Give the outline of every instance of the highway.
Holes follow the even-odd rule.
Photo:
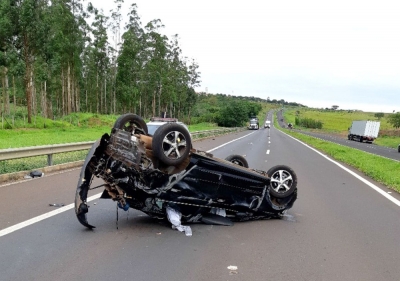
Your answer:
[[[400,280],[400,196],[392,191],[343,164],[337,163],[273,127],[270,129],[250,130],[195,142],[193,146],[199,150],[209,151],[217,157],[224,158],[231,154],[245,155],[251,168],[266,170],[275,165],[284,164],[293,168],[298,177],[298,199],[283,219],[238,222],[231,226],[191,224],[193,234],[190,238],[172,228],[169,224],[153,220],[143,213],[131,209],[127,212],[119,210],[117,219],[116,203],[110,200],[96,199],[90,202],[88,221],[97,227],[90,232],[77,221],[72,205],[80,169],[71,170],[34,179],[0,186],[0,280],[120,280],[151,281],[182,280],[333,280]],[[89,196],[102,192],[101,188],[93,191]],[[102,183],[97,179],[93,185]]]

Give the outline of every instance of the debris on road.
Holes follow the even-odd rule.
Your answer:
[[[49,206],[56,207],[62,207],[66,205],[62,203],[61,203],[50,203]]]

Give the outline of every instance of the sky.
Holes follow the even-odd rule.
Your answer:
[[[177,0],[124,0],[122,14],[126,16],[132,3],[136,3],[138,12],[143,26],[151,20],[160,19],[165,27],[159,32],[170,38],[177,33],[183,55],[197,62],[201,76],[201,85],[195,90],[215,94],[219,93],[238,96],[251,96],[296,102],[310,107],[327,108],[338,105],[340,109],[350,109],[374,112],[400,112],[400,1],[396,0],[345,0],[326,1],[316,0],[248,0],[244,1],[230,0],[205,0],[199,1]],[[92,0],[93,6],[103,9],[105,15],[110,15],[109,10],[115,7],[112,1]]]

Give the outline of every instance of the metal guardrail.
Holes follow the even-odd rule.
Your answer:
[[[48,166],[53,166],[53,159],[52,161],[53,154],[69,152],[84,150],[87,150],[91,148],[95,141],[89,141],[87,142],[83,142],[64,144],[28,147],[12,149],[6,149],[0,150],[0,161],[31,157],[38,156],[47,155],[47,162]],[[200,131],[192,132],[191,135],[193,139],[197,139],[224,134],[226,133],[239,131],[244,129],[239,127],[240,128],[227,128],[211,130]]]
[[[64,144],[51,145],[41,146],[37,146],[20,148],[12,149],[6,149],[0,150],[0,161],[5,160],[9,160],[30,157],[38,156],[47,155],[47,160],[48,166],[52,166],[52,158],[53,154],[68,152],[78,151],[83,150],[90,149],[94,142],[93,140],[88,142],[84,142]]]

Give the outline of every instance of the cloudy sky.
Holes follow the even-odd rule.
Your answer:
[[[312,0],[249,0],[245,1],[229,0],[204,0],[200,1],[176,0],[125,0],[123,14],[127,14],[132,3],[136,3],[143,26],[151,20],[160,19],[165,26],[161,32],[169,37],[178,33],[183,55],[196,60],[200,67],[202,85],[195,90],[243,96],[252,96],[296,102],[312,107],[324,108],[339,104],[339,109],[357,109],[376,112],[387,112],[400,111],[400,0],[361,1],[355,0],[316,1]],[[94,7],[103,8],[106,15],[113,6],[112,2],[93,0]]]

